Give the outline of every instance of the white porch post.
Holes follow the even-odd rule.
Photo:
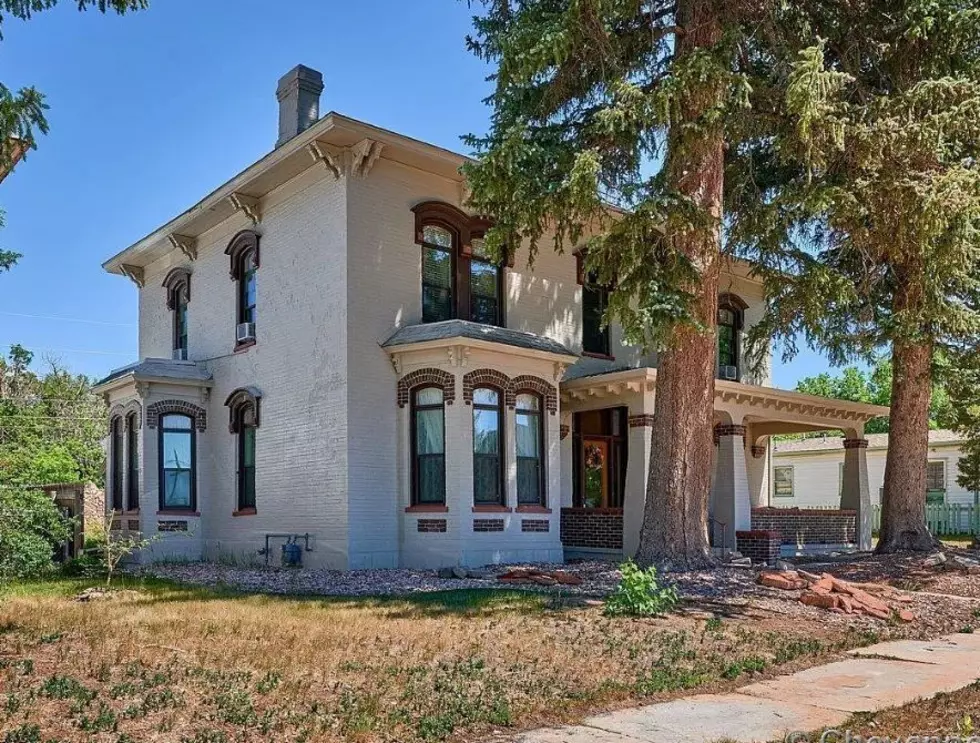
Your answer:
[[[868,440],[864,438],[845,438],[843,442],[845,456],[841,500],[841,509],[856,510],[857,540],[859,550],[868,551],[872,548],[872,522],[871,503],[868,477],[867,454]]]
[[[756,508],[765,507],[768,503],[769,450],[767,445],[752,445],[749,450],[751,456],[746,459],[751,507]]]
[[[715,428],[719,443],[717,447],[714,511],[714,519],[718,522],[725,524],[725,546],[734,549],[736,544],[736,531],[751,529],[751,502],[746,461],[745,446],[746,427],[742,425],[721,425]],[[720,532],[720,526],[716,533]]]
[[[628,421],[629,426],[628,445],[628,459],[623,511],[623,555],[630,558],[635,555],[639,546],[640,536],[644,517],[647,483],[652,446],[652,414],[641,413],[636,415],[631,412]]]

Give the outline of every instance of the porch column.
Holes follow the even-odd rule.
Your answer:
[[[714,520],[725,524],[725,547],[734,549],[736,545],[736,531],[751,529],[751,505],[745,449],[746,426],[740,425],[721,425],[716,427],[718,441],[715,474],[715,497]],[[720,536],[720,527],[714,532]]]
[[[840,508],[856,511],[857,538],[858,548],[864,552],[872,549],[872,512],[868,478],[867,455],[868,440],[863,438],[845,438],[843,442],[844,450],[844,468]]]
[[[768,503],[768,498],[769,450],[767,445],[761,444],[749,447],[750,456],[747,460],[747,470],[751,508],[765,507]]]
[[[652,432],[653,418],[652,414],[630,414],[628,421],[629,428],[628,441],[628,459],[623,510],[623,555],[630,558],[635,555],[639,546],[640,535],[644,518],[647,484],[652,445]]]

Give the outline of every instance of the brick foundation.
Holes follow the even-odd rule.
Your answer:
[[[521,528],[522,532],[550,532],[550,523],[548,520],[538,519],[523,519],[521,523]]]
[[[763,562],[767,564],[774,564],[780,553],[782,538],[779,532],[768,530],[754,530],[750,531],[736,531],[736,538],[737,550],[745,557],[751,558],[753,562]]]
[[[562,508],[561,513],[561,541],[564,546],[599,549],[623,550],[623,509]]]
[[[504,520],[500,519],[474,519],[473,524],[473,532],[504,532]]]
[[[857,525],[856,512],[852,510],[839,510],[758,508],[752,510],[751,521],[753,531],[759,530],[779,532],[782,536],[782,543],[789,545],[827,544],[852,544],[857,542]]]

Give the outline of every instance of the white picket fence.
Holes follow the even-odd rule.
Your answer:
[[[980,535],[980,507],[972,504],[926,504],[926,522],[931,532],[937,536],[965,535],[963,534]],[[873,506],[872,527],[874,532],[879,532],[881,523],[881,506]]]

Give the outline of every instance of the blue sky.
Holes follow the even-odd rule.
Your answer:
[[[323,71],[325,85],[320,111],[334,110],[460,152],[460,134],[485,131],[488,123],[486,68],[464,49],[472,11],[460,0],[364,0],[358,3],[330,3],[319,0],[152,0],[149,11],[122,17],[77,12],[72,1],[66,1],[26,23],[7,18],[0,47],[1,80],[12,89],[34,84],[48,96],[51,132],[0,187],[0,207],[6,211],[6,226],[0,233],[0,246],[25,254],[13,272],[0,276],[0,350],[18,342],[35,351],[39,362],[49,355],[75,371],[98,376],[137,357],[136,289],[128,280],[103,273],[100,263],[184,210],[272,148],[276,137],[277,113],[274,91],[278,77],[299,62]],[[777,363],[774,381],[778,387],[793,387],[798,378],[824,370],[826,361],[806,352],[789,365]]]

